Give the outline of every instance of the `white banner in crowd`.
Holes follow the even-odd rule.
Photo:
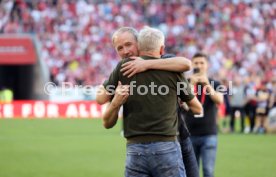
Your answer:
[[[106,105],[101,106],[94,101],[84,101],[68,102],[62,103],[58,102],[42,101],[37,101],[14,101],[10,103],[0,103],[0,119],[3,118],[101,118],[105,109],[106,109]]]

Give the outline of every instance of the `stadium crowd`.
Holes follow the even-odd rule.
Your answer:
[[[46,61],[50,69],[53,81],[58,83],[68,81],[83,84],[100,84],[109,73],[119,59],[116,55],[111,45],[111,36],[115,29],[121,26],[132,26],[139,30],[146,25],[157,27],[166,34],[166,48],[168,53],[173,53],[190,58],[198,50],[207,52],[210,56],[211,63],[210,72],[213,76],[218,74],[222,78],[232,79],[236,75],[260,77],[264,79],[270,79],[275,73],[276,61],[275,57],[276,45],[276,28],[275,13],[276,3],[272,1],[243,0],[221,1],[216,0],[208,1],[146,1],[142,0],[124,1],[101,1],[87,0],[74,1],[66,0],[59,1],[51,0],[36,1],[26,0],[16,0],[3,7],[10,14],[8,19],[2,17],[1,30],[5,33],[36,33],[42,45],[41,57]],[[0,16],[4,15],[5,10],[1,10]]]
[[[39,1],[29,0],[3,0],[1,4],[0,17],[0,30],[4,33],[25,33],[36,34],[42,46],[40,56],[48,65],[51,75],[51,80],[58,85],[65,81],[85,85],[97,85],[102,83],[110,73],[120,59],[112,47],[111,36],[116,29],[122,26],[131,26],[139,30],[146,25],[161,29],[166,35],[166,52],[190,58],[198,51],[202,51],[208,54],[210,58],[210,76],[225,83],[240,78],[243,86],[248,92],[239,92],[246,98],[254,90],[254,95],[260,89],[268,89],[270,93],[275,92],[274,79],[276,75],[276,2],[272,0],[203,0],[199,1],[187,0],[158,1],[138,0],[125,1],[121,0],[108,1],[92,0],[43,0]],[[229,98],[229,105],[237,103],[238,99]],[[258,101],[254,105],[258,107]]]

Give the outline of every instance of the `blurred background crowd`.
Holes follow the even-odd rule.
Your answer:
[[[111,35],[118,28],[122,26],[131,26],[139,30],[146,25],[156,27],[162,30],[166,36],[166,51],[189,58],[198,51],[203,51],[209,54],[211,63],[210,74],[218,77],[231,79],[237,76],[253,76],[255,80],[258,78],[267,82],[276,72],[276,58],[275,54],[276,48],[276,1],[261,0],[228,0],[194,1],[190,0],[154,1],[143,0],[115,1],[108,1],[82,0],[78,1],[70,0],[43,0],[39,1],[25,0],[14,1],[4,1],[0,15],[0,23],[1,31],[5,33],[32,33],[37,34],[42,45],[42,51],[41,56],[47,63],[51,72],[51,80],[57,83],[68,81],[80,84],[90,84],[94,85],[101,84],[104,78],[106,78],[119,59],[114,50],[111,43]]]
[[[46,62],[50,72],[51,81],[59,85],[63,82],[69,82],[80,85],[97,85],[102,83],[107,77],[120,59],[113,48],[111,41],[111,35],[118,28],[122,26],[132,26],[138,30],[147,25],[161,29],[166,37],[166,52],[190,58],[198,51],[203,51],[209,55],[210,63],[210,76],[229,86],[229,81],[233,81],[233,96],[226,96],[225,113],[235,117],[236,110],[240,112],[241,120],[244,120],[243,116],[268,115],[268,109],[275,106],[276,50],[276,2],[272,0],[172,0],[126,0],[103,1],[97,0],[43,0],[39,1],[33,0],[2,0],[0,12],[0,29],[2,33],[27,33],[37,35],[42,47],[40,57]],[[241,122],[241,131],[245,131],[247,122]],[[251,131],[253,131],[255,124],[252,119]],[[234,127],[230,127],[230,131],[234,131]],[[233,124],[234,118],[229,123]],[[247,110],[254,110],[253,113]]]

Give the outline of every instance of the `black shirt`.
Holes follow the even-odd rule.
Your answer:
[[[210,135],[217,134],[217,123],[216,125],[217,113],[218,109],[216,103],[212,101],[210,97],[208,94],[204,94],[199,88],[198,91],[197,97],[203,106],[203,110],[204,112],[202,117],[195,117],[191,111],[188,111],[187,115],[185,121],[186,119],[187,126],[192,136]],[[212,85],[215,90],[217,89],[220,84],[219,82],[211,79],[209,79],[210,84]]]
[[[183,140],[190,136],[190,134],[185,121],[185,117],[187,113],[185,110],[178,105],[177,112],[178,120],[178,124],[179,138]],[[160,57],[164,59],[175,57],[177,55],[171,54],[165,54]]]
[[[185,119],[185,118],[187,114],[187,113],[183,108],[179,107],[178,108],[178,124],[179,138],[183,140],[190,136],[189,129],[188,131],[187,125]]]

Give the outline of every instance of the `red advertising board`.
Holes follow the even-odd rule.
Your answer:
[[[36,61],[37,57],[36,53],[35,46],[31,37],[26,35],[27,36],[16,36],[18,35],[12,36],[0,35],[0,64],[3,65],[7,64],[8,65],[13,65],[30,64],[34,64]]]
[[[83,101],[73,102],[61,103],[45,101],[14,101],[10,103],[0,103],[0,118],[27,118],[101,118],[106,106],[99,105],[94,101]]]

